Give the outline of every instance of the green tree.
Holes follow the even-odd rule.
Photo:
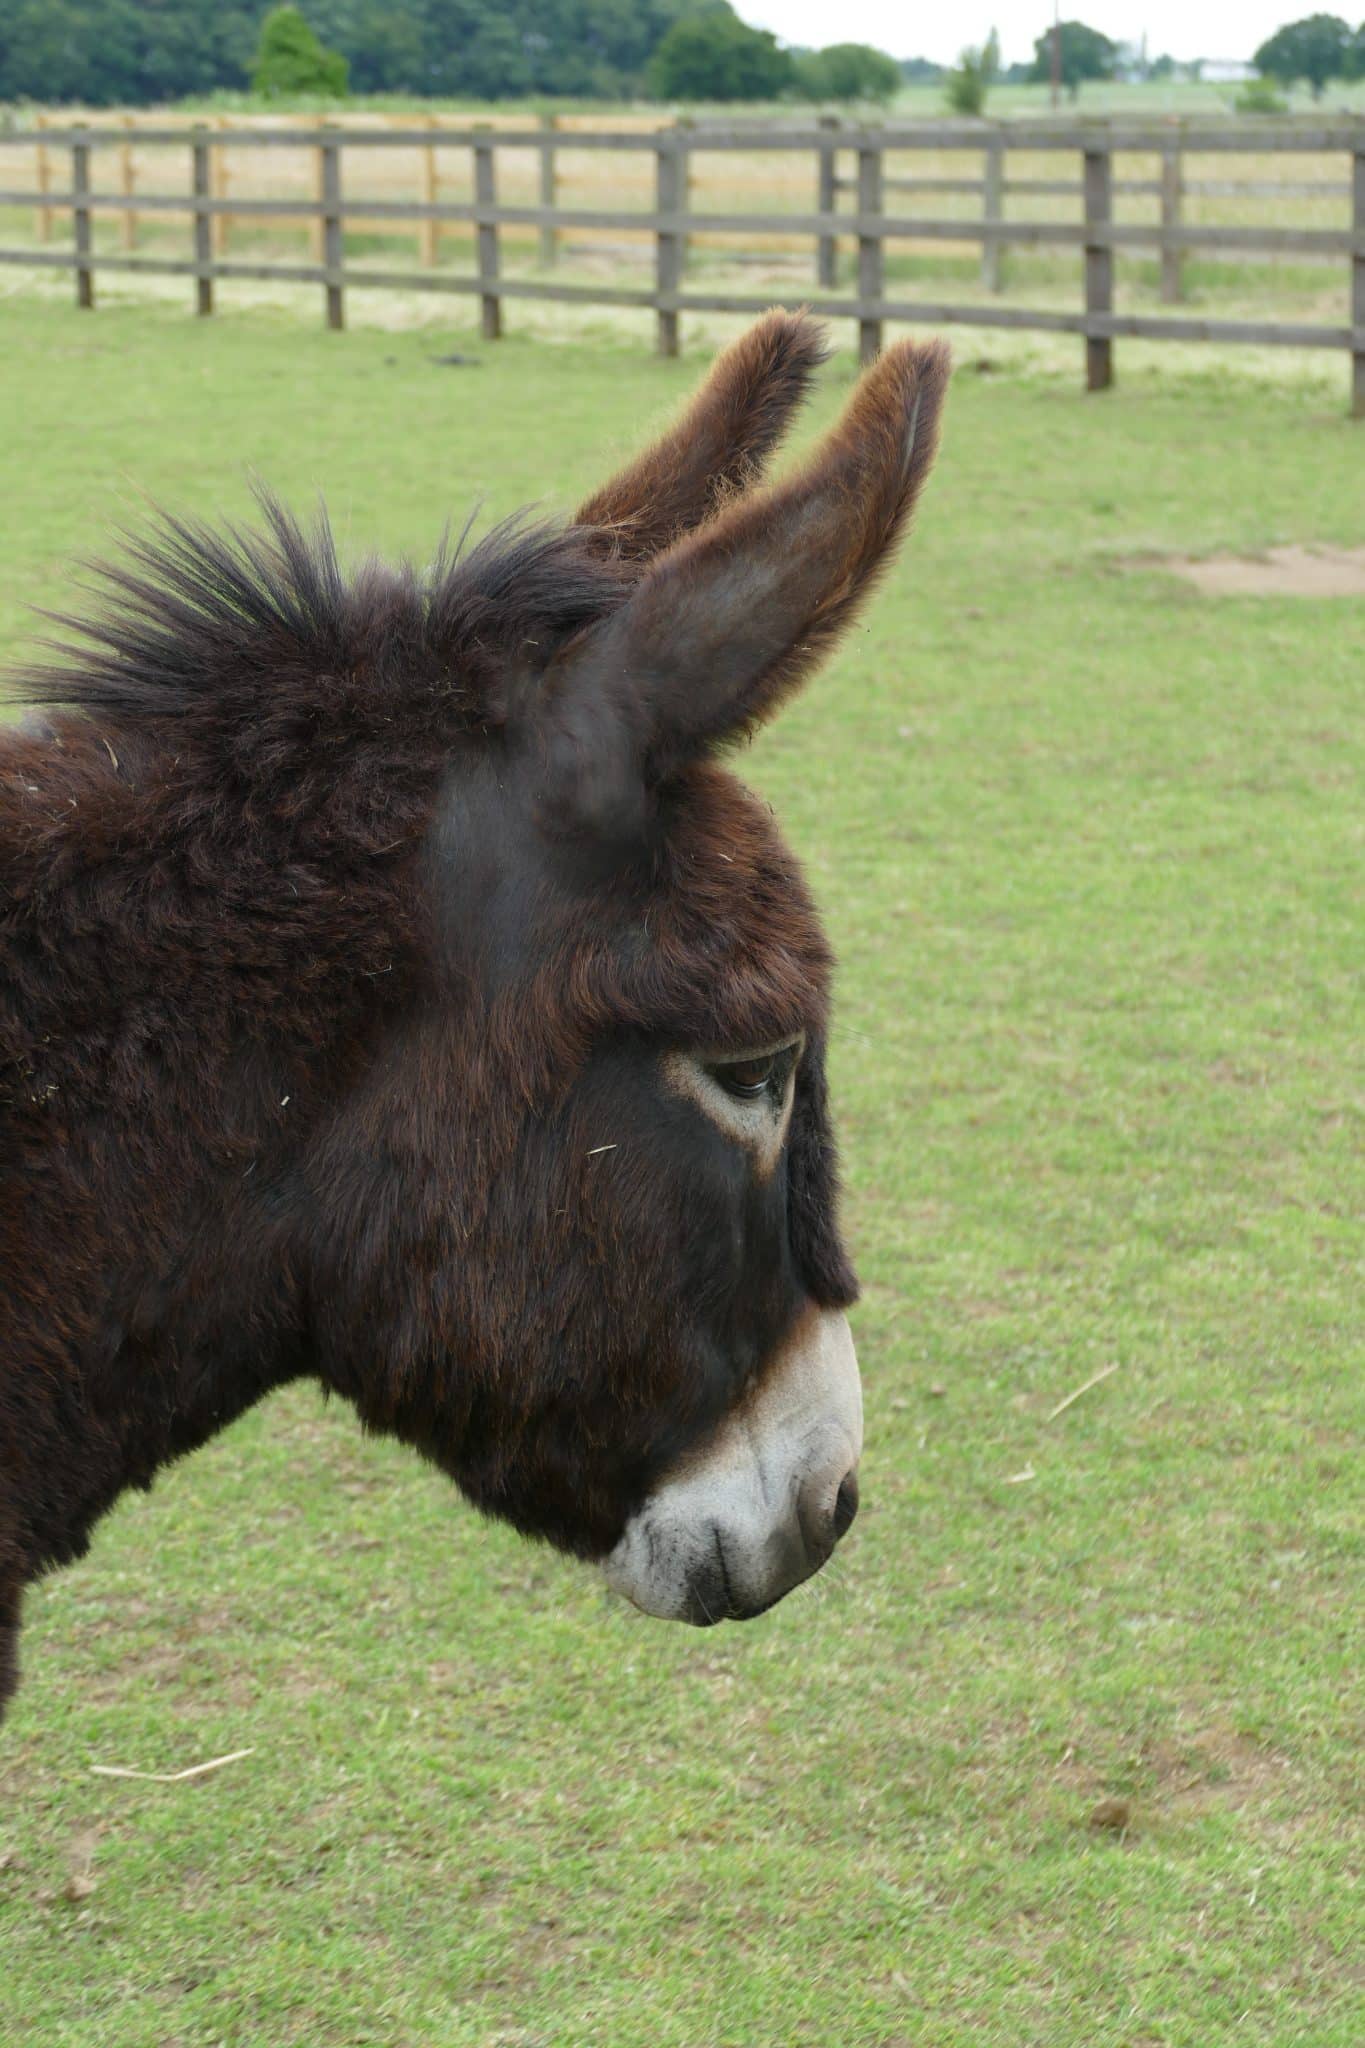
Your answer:
[[[162,103],[184,95],[240,85],[257,34],[256,0],[164,0],[153,6],[146,0],[0,0],[0,102],[27,99],[50,105],[75,102],[90,106]]]
[[[966,48],[961,52],[958,67],[948,74],[945,84],[946,100],[951,111],[962,116],[975,117],[984,113],[988,92],[999,73],[1000,61],[998,34],[993,28],[984,46]]]
[[[1263,75],[1274,78],[1287,86],[1299,79],[1308,81],[1315,99],[1320,98],[1328,79],[1346,74],[1353,38],[1345,20],[1325,14],[1318,14],[1284,25],[1255,52],[1253,62]]]
[[[523,94],[622,96],[641,94],[650,57],[676,21],[715,8],[728,13],[727,0],[299,0],[320,45],[348,59],[352,90],[470,98]],[[20,99],[94,106],[155,104],[239,86],[251,72],[269,0],[0,0],[0,103]],[[319,90],[290,79],[286,90]]]
[[[282,4],[269,12],[262,23],[261,36],[251,73],[252,91],[265,98],[311,93],[338,97],[346,94],[349,69],[345,56],[325,48],[296,6]]]
[[[779,48],[772,33],[748,28],[728,5],[703,13],[676,20],[651,57],[647,74],[650,91],[656,99],[675,101],[750,101],[775,99],[792,84],[793,66],[790,55]]]
[[[1112,76],[1119,47],[1103,34],[1078,21],[1064,21],[1059,26],[1061,79],[1073,99],[1078,96],[1081,83],[1088,79],[1098,80]],[[1030,75],[1033,82],[1047,82],[1052,76],[1053,30],[1049,28],[1035,40],[1035,55]]]
[[[902,86],[902,68],[888,55],[866,44],[847,43],[798,54],[793,58],[793,83],[799,96],[814,101],[874,101],[885,104],[893,100]]]

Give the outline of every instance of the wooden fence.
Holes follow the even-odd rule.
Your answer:
[[[39,152],[33,190],[0,190],[0,206],[36,206],[41,241],[59,211],[73,220],[71,249],[0,247],[0,262],[72,269],[78,305],[91,308],[100,270],[184,275],[194,280],[197,312],[211,314],[217,280],[268,279],[320,284],[329,327],[344,326],[346,292],[368,286],[478,295],[485,338],[501,335],[505,302],[520,299],[651,309],[661,353],[676,353],[680,317],[689,311],[761,311],[772,296],[686,288],[688,240],[694,235],[811,237],[821,312],[855,321],[863,358],[877,352],[887,321],[1073,333],[1084,339],[1087,387],[1110,385],[1116,337],[1342,349],[1352,357],[1351,411],[1365,418],[1365,120],[1303,124],[1150,126],[1115,120],[1099,123],[936,123],[905,127],[677,125],[656,130],[415,126],[44,126],[5,140]],[[1114,253],[1154,249],[1160,257],[1162,299],[1179,303],[1185,254],[1289,256],[1349,265],[1348,324],[1338,326],[1114,312]],[[1023,245],[1074,248],[1080,257],[1083,304],[1073,311],[902,298],[887,293],[886,249],[893,244],[980,244],[985,286],[1000,290],[1002,252]],[[566,229],[643,231],[654,243],[654,282],[646,289],[507,273],[500,241],[503,229],[536,230],[541,268],[553,268],[558,236]],[[803,153],[810,158],[815,209],[809,213],[697,210],[691,203],[690,167],[704,152],[740,154]],[[654,161],[654,209],[563,205],[555,170],[559,151],[647,152]],[[1349,201],[1349,227],[1188,225],[1181,203],[1191,193],[1330,197]],[[1281,184],[1189,179],[1189,157],[1228,154],[1340,156],[1345,178]],[[222,153],[227,149],[308,151],[315,166],[310,196],[262,197],[227,190]],[[343,156],[377,148],[418,151],[422,199],[384,200],[345,192]],[[311,261],[248,262],[224,253],[227,218],[310,223]],[[360,222],[413,225],[422,269],[395,270],[347,260],[346,231]],[[130,134],[139,148],[189,149],[189,192],[134,191]],[[887,173],[890,153],[980,151],[978,179],[919,178]],[[499,199],[499,153],[533,151],[540,161],[538,205],[508,204]],[[979,216],[948,218],[887,212],[889,193],[979,194]],[[136,222],[156,214],[190,219],[192,254],[136,253]],[[1007,196],[1078,195],[1083,217],[1076,221],[1006,219]],[[442,222],[473,230],[476,263],[472,276],[436,270],[436,237]],[[435,172],[436,150],[470,152],[473,199],[441,200]],[[1066,181],[1010,175],[1014,159],[1075,152],[1079,176]],[[1159,217],[1149,223],[1115,221],[1114,197],[1135,192],[1159,200]],[[94,189],[92,153],[119,152],[120,190]],[[119,250],[96,249],[92,222],[111,211],[124,223]],[[1158,160],[1157,179],[1116,177],[1115,159],[1134,156]],[[853,294],[838,291],[837,252],[842,239],[857,251]],[[70,163],[70,188],[53,189],[53,159]]]

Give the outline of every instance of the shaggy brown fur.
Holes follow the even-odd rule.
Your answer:
[[[854,1293],[838,1234],[823,1075],[829,956],[798,871],[764,807],[710,757],[716,744],[762,719],[826,649],[898,535],[931,462],[947,359],[938,347],[896,347],[867,374],[841,424],[805,470],[771,490],[753,481],[822,352],[809,322],[774,313],[724,356],[680,428],[596,496],[565,530],[503,528],[422,578],[372,565],[343,577],[325,527],[308,536],[270,503],[264,537],[167,523],[106,578],[113,600],[78,648],[23,686],[57,711],[0,742],[0,1702],[12,1687],[22,1586],[38,1572],[79,1555],[108,1505],[286,1380],[308,1374],[435,1459],[479,1506],[584,1557],[604,1555],[649,1487],[750,1391],[799,1317]],[[760,1187],[707,1120],[659,1088],[660,1049],[739,1049],[807,1033],[782,1171]]]

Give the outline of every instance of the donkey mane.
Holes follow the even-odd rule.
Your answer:
[[[87,563],[97,607],[89,614],[43,613],[74,638],[47,642],[56,658],[11,676],[10,689],[21,702],[81,709],[134,727],[158,726],[178,739],[195,723],[251,716],[253,698],[265,710],[292,696],[313,698],[319,683],[348,675],[376,700],[407,686],[476,723],[500,723],[499,682],[520,651],[541,666],[558,641],[610,612],[629,593],[630,576],[610,529],[562,525],[514,513],[470,546],[468,525],[453,543],[444,536],[429,569],[365,559],[349,574],[342,567],[324,506],[307,530],[267,489],[256,490],[265,530],[199,524],[162,511],[151,534],[125,534],[125,560]]]

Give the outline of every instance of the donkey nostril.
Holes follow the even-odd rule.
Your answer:
[[[836,1542],[845,1535],[856,1517],[859,1501],[859,1493],[856,1473],[850,1472],[839,1485],[833,1512],[833,1525]]]

